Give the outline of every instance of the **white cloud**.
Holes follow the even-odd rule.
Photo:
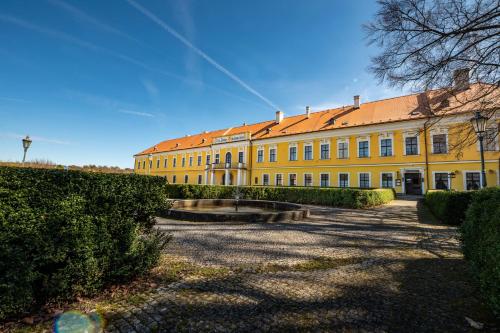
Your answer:
[[[147,92],[151,98],[155,98],[157,97],[159,93],[159,89],[158,88],[153,81],[146,79],[142,79],[141,82]]]
[[[122,109],[117,111],[121,113],[128,114],[137,116],[148,117],[154,117],[154,115],[150,113],[134,111],[130,110],[129,110]]]

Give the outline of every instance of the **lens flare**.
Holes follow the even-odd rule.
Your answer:
[[[104,325],[104,321],[102,317],[97,313],[92,313],[89,315],[87,315],[78,311],[69,311],[62,314],[55,320],[53,332],[58,333],[99,333],[103,331]]]

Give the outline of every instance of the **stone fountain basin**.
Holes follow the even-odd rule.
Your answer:
[[[199,222],[222,222],[229,221],[242,222],[261,223],[280,222],[294,220],[301,220],[309,215],[309,210],[300,205],[291,203],[273,201],[255,200],[239,200],[237,213],[235,209],[236,200],[232,199],[197,199],[195,200],[174,200],[171,208],[167,212],[167,217],[175,219]]]

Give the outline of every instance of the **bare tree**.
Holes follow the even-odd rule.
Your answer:
[[[491,119],[499,111],[500,57],[500,0],[378,0],[380,8],[373,21],[364,27],[370,44],[375,44],[381,48],[380,54],[372,58],[370,69],[381,82],[394,86],[403,87],[425,92],[429,100],[426,106],[431,124],[438,122],[448,112],[480,111]],[[476,138],[468,127],[455,147],[460,149],[473,142]],[[426,92],[433,90],[432,97]]]

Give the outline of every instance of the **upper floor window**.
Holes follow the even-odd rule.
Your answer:
[[[313,158],[313,149],[312,145],[305,145],[304,148],[304,160],[312,160]]]
[[[214,163],[217,164],[221,163],[220,162],[220,154],[218,153],[215,154],[215,159]]]
[[[138,161],[137,164],[137,169],[140,169],[141,165],[140,163],[142,162]]]
[[[257,152],[257,162],[259,163],[263,162],[264,158],[264,151],[261,149],[260,148]]]
[[[433,153],[436,154],[442,154],[447,153],[447,135],[445,134],[436,134],[432,136],[432,141]]]
[[[494,151],[498,150],[498,129],[494,128],[488,128],[485,130],[484,139],[484,150],[487,151]]]
[[[393,186],[393,174],[391,173],[382,173],[381,176],[381,187],[384,188],[392,188]]]
[[[359,187],[362,188],[369,188],[370,186],[370,174],[368,173],[360,173],[359,176]]]
[[[173,167],[176,167],[177,158],[173,158]]]
[[[282,186],[283,184],[283,175],[281,174],[276,174],[276,181],[275,185],[278,186]]]
[[[392,156],[392,139],[381,139],[380,146],[381,144],[381,156]]]
[[[167,163],[168,159],[166,157],[164,160],[164,168],[167,168]]]
[[[326,143],[320,145],[320,159],[329,159],[330,157],[330,145]]]
[[[212,156],[208,155],[206,157],[206,165],[209,165],[210,163],[211,157]]]
[[[338,158],[340,159],[344,159],[348,158],[348,143],[346,142],[339,142],[338,145]]]
[[[339,173],[339,187],[349,187],[349,174],[347,173]]]
[[[240,163],[244,163],[244,151],[243,153],[242,151],[238,153],[238,162]]]
[[[295,174],[289,174],[289,186],[296,186],[297,184],[297,175]]]
[[[481,176],[479,172],[466,172],[465,176],[466,180],[466,190],[479,190],[481,186]]]
[[[193,164],[193,158],[191,155],[189,158],[189,166],[192,166]]]
[[[181,162],[181,166],[184,167],[185,167],[185,163],[186,161],[185,157],[182,157]]]
[[[272,162],[276,162],[276,148],[271,148],[269,151],[269,161]]]
[[[444,173],[440,172],[441,173],[435,173],[434,176],[435,185],[435,189],[446,190],[450,189],[449,188],[449,178],[448,173]]]
[[[263,174],[263,184],[264,186],[268,186],[269,184],[269,174]]]
[[[329,181],[329,174],[325,173],[321,174],[320,175],[320,186],[323,187],[328,187],[330,186]]]
[[[312,174],[307,173],[305,174],[304,175],[304,186],[313,186],[313,183]]]
[[[149,168],[152,169],[152,160],[150,160],[149,163]]]
[[[146,161],[144,159],[143,164],[143,169],[147,168],[146,167],[146,163],[145,165]]]
[[[362,157],[361,158],[365,157],[369,157],[369,143],[366,139],[365,141],[359,141],[358,144],[358,157]]]
[[[405,154],[408,155],[418,155],[418,137],[414,136],[410,136],[412,137],[406,137],[405,140]]]
[[[197,165],[200,166],[201,166],[202,162],[202,157],[203,156],[199,155],[197,157]]]
[[[157,169],[160,168],[160,159],[157,159],[156,167]]]
[[[292,161],[296,161],[297,159],[297,148],[296,146],[293,146],[289,147],[289,160]]]

